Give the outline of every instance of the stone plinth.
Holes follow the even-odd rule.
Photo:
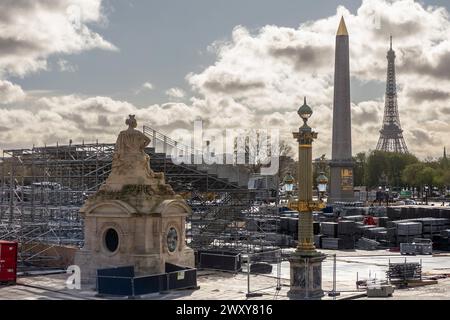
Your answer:
[[[119,266],[134,265],[136,274],[141,275],[155,274],[165,272],[165,262],[183,266],[195,267],[193,250],[185,245],[185,218],[190,213],[190,209],[182,199],[167,199],[160,202],[154,207],[143,212],[130,204],[121,200],[110,200],[96,201],[83,209],[85,229],[85,244],[82,250],[75,256],[75,262],[81,269],[83,283],[94,283],[97,269]],[[117,234],[117,248],[115,248],[115,234]],[[174,230],[177,236],[173,238]],[[168,236],[171,240],[168,244]]]
[[[353,182],[353,163],[350,161],[343,161],[333,162],[333,160],[330,164],[330,193],[327,202],[331,204],[337,201],[350,202],[356,201],[355,200]]]
[[[325,258],[325,255],[316,251],[308,252],[301,252],[297,251],[289,258],[290,266],[290,290],[287,295],[291,299],[296,300],[319,299],[325,295],[322,289],[322,262]]]

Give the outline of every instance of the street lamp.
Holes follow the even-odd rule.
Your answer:
[[[325,255],[317,251],[314,245],[313,220],[313,210],[319,207],[318,203],[313,202],[312,197],[313,185],[312,142],[316,139],[318,134],[311,129],[307,123],[313,112],[311,108],[307,105],[305,96],[304,104],[298,109],[298,114],[303,121],[303,126],[300,127],[298,132],[293,133],[294,137],[298,142],[299,150],[298,173],[298,199],[296,208],[299,213],[298,234],[298,245],[296,251],[289,257],[290,267],[290,289],[287,295],[292,299],[302,299],[319,298],[324,295],[322,288],[322,262],[325,258]]]
[[[294,189],[294,184],[295,180],[293,176],[292,176],[290,172],[289,171],[283,179],[283,187],[285,192],[289,195]]]
[[[425,188],[425,193],[426,205],[428,205],[428,193],[429,187],[427,185],[423,188]]]
[[[390,189],[391,188],[387,187],[385,189],[385,196],[387,208],[389,206],[390,194]]]
[[[319,202],[322,201],[323,196],[324,194],[327,190],[328,179],[325,175],[324,172],[320,172],[320,173],[316,180],[319,194]]]

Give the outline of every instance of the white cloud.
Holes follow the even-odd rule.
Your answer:
[[[314,113],[309,124],[320,134],[314,145],[314,155],[331,154],[331,141],[335,35],[341,14],[345,16],[350,36],[352,77],[361,81],[385,81],[387,64],[386,57],[390,33],[394,35],[394,48],[397,54],[397,75],[399,87],[399,110],[405,137],[410,151],[423,158],[430,155],[439,157],[450,133],[450,20],[447,10],[437,7],[426,7],[411,0],[364,0],[355,15],[340,6],[335,15],[302,24],[298,29],[275,26],[266,26],[252,33],[243,26],[234,27],[229,41],[216,42],[210,46],[217,55],[215,63],[200,72],[188,74],[186,78],[195,94],[187,103],[166,103],[139,108],[129,103],[105,97],[87,97],[72,96],[40,98],[27,96],[27,106],[20,106],[0,108],[0,141],[7,141],[10,146],[37,144],[68,140],[86,140],[113,141],[118,131],[124,126],[123,122],[128,113],[136,114],[140,124],[148,123],[169,134],[179,128],[191,129],[195,117],[201,117],[208,128],[277,128],[281,130],[282,137],[293,144],[292,131],[296,131],[301,124],[296,112],[306,95]],[[376,148],[383,115],[384,97],[352,104],[353,134],[353,153]],[[47,56],[19,55],[22,63],[15,67],[26,71],[45,66]],[[165,94],[174,99],[186,98],[186,93],[178,88],[171,88]],[[91,10],[99,14],[90,17],[91,21],[100,21],[101,10]],[[73,48],[65,41],[61,41],[62,48]],[[0,66],[8,65],[0,57]],[[85,50],[88,46],[82,46],[77,50]],[[82,5],[92,5],[87,0]],[[96,44],[101,47],[102,40]]]
[[[17,102],[22,100],[25,98],[25,94],[21,87],[8,81],[6,81],[0,80],[0,104],[9,104]]]
[[[47,68],[47,58],[53,54],[71,54],[93,49],[116,50],[115,46],[103,39],[101,35],[91,30],[86,24],[100,23],[106,19],[102,14],[102,0],[56,0],[52,1],[44,0],[29,1],[25,0],[5,0],[0,2],[0,75],[14,75],[23,76],[31,72]]]
[[[78,69],[79,68],[75,65],[70,64],[70,62],[64,59],[58,59],[57,64],[61,72],[76,72]]]
[[[174,88],[170,88],[170,89],[166,91],[166,95],[172,98],[180,99],[184,97],[186,93],[182,89],[175,87]]]
[[[145,82],[142,86],[143,89],[151,90],[155,89],[154,88],[153,84],[149,82]]]
[[[75,95],[67,96],[53,96],[41,98],[36,96],[30,96],[26,106],[20,106],[13,108],[0,108],[0,149],[23,147],[28,147],[33,144],[37,145],[61,143],[66,143],[71,139],[75,142],[93,142],[97,140],[104,142],[114,142],[119,131],[125,128],[125,118],[130,114],[135,114],[140,126],[146,124],[157,124],[157,127],[165,132],[170,132],[177,128],[191,128],[195,117],[200,116],[202,112],[202,107],[188,106],[182,103],[171,103],[160,105],[151,105],[143,108],[139,108],[127,102],[100,96],[87,98]],[[174,114],[184,114],[182,118],[173,117]]]
[[[136,95],[140,94],[145,91],[150,91],[154,90],[154,85],[152,83],[148,82],[144,82],[140,87],[134,90],[134,94]]]
[[[224,101],[241,105],[249,122],[241,121],[240,114],[226,119],[226,123],[236,121],[242,125],[278,127],[285,132],[287,139],[293,140],[288,134],[300,124],[294,112],[302,102],[304,95],[315,112],[310,122],[320,134],[315,146],[315,154],[331,153],[331,141],[335,36],[341,15],[344,15],[350,35],[351,73],[354,78],[364,82],[371,80],[385,82],[387,65],[386,54],[389,47],[389,34],[394,36],[394,48],[397,54],[397,77],[399,88],[399,112],[409,149],[421,157],[431,154],[440,155],[443,142],[442,137],[450,135],[450,128],[442,123],[450,123],[449,105],[450,101],[450,15],[444,8],[428,7],[411,0],[365,0],[355,14],[340,6],[334,16],[302,24],[298,29],[273,26],[266,26],[252,33],[243,26],[238,26],[233,30],[231,39],[227,42],[221,41],[210,46],[218,56],[216,62],[198,74],[191,73],[186,78],[195,91],[213,106],[221,117],[223,108],[218,107]],[[352,105],[353,133],[353,153],[375,149],[382,123],[384,107],[384,96],[374,101],[365,101]],[[417,140],[424,136],[417,128],[428,131],[426,147]],[[435,119],[441,120],[442,124],[436,127]]]

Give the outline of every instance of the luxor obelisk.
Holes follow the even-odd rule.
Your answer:
[[[332,143],[332,160],[330,163],[330,195],[328,200],[329,204],[338,201],[354,201],[353,180],[352,143],[351,134],[351,111],[350,88],[349,44],[349,37],[346,25],[342,16],[336,37],[335,67],[334,90],[333,122]]]

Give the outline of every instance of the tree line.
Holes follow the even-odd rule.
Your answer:
[[[381,186],[400,187],[415,187],[419,190],[423,190],[424,186],[435,187],[443,190],[450,188],[450,161],[445,155],[441,158],[436,160],[429,159],[421,162],[417,157],[411,154],[405,154],[377,151],[373,151],[369,153],[360,152],[354,158],[354,186],[366,186],[372,188]]]

